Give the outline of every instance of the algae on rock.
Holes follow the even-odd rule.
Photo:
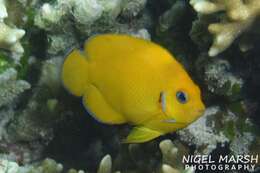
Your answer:
[[[204,79],[206,84],[207,84],[208,90],[216,95],[226,96],[229,100],[235,100],[240,98],[241,96],[241,90],[243,86],[243,80],[230,72],[230,64],[228,61],[219,59],[214,59],[214,60],[208,63],[205,68],[205,75]]]
[[[17,96],[26,90],[30,88],[30,84],[27,82],[23,80],[18,80],[17,77],[17,72],[14,68],[10,68],[1,73],[0,76],[0,107],[7,104],[11,103]]]
[[[192,124],[188,126],[188,127],[177,132],[180,136],[180,140],[184,141],[190,145],[194,144],[196,145],[197,153],[209,154],[215,149],[216,149],[218,143],[222,144],[222,145],[230,141],[229,140],[225,135],[224,135],[222,131],[216,130],[219,128],[216,123],[216,119],[213,117],[215,116],[222,113],[219,107],[210,107],[212,108],[207,108],[203,116],[196,121]]]
[[[62,58],[54,58],[50,60],[47,60],[44,64],[42,68],[41,75],[38,83],[38,87],[34,88],[34,92],[32,96],[28,102],[26,107],[18,113],[14,120],[9,124],[8,130],[13,141],[20,141],[18,140],[27,141],[32,141],[38,139],[46,140],[49,141],[52,137],[52,126],[55,122],[55,120],[61,117],[56,116],[59,106],[57,98],[61,85],[60,78],[60,67],[62,63]]]

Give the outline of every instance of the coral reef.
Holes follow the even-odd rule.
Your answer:
[[[39,88],[35,88],[34,93],[31,98],[28,102],[26,107],[22,110],[18,114],[12,121],[11,125],[8,127],[9,131],[12,135],[10,136],[13,140],[17,141],[21,140],[28,141],[32,141],[40,138],[48,140],[47,139],[51,138],[52,134],[50,127],[51,127],[50,120],[53,120],[53,122],[60,117],[53,116],[58,112],[56,112],[58,105],[58,101],[52,93],[57,93],[60,86],[59,68],[58,68],[61,64],[61,59],[59,58],[53,59],[45,62],[42,68],[42,73],[38,84]]]
[[[1,160],[0,158],[1,167],[0,167],[2,172],[7,173],[48,173],[59,173],[63,170],[63,166],[62,165],[55,162],[54,160],[50,159],[46,159],[40,163],[32,165],[25,166],[21,166],[21,167],[15,162],[10,161],[6,160]]]
[[[64,171],[63,165],[59,163],[58,164],[55,160],[48,158],[47,158],[40,162],[24,166],[20,166],[15,162],[2,159],[0,159],[0,173],[60,173]],[[98,169],[97,173],[112,173],[112,160],[110,155],[106,155],[101,161],[99,165],[99,169]],[[78,171],[74,169],[69,169],[69,170],[65,172],[70,173],[84,173],[83,169]],[[121,173],[118,171],[114,173]]]
[[[1,0],[0,3],[0,42],[0,48],[8,49],[9,50],[15,53],[21,54],[25,51],[24,50],[20,42],[20,39],[25,35],[25,31],[21,29],[18,29],[14,27],[11,27],[4,23],[4,19],[8,17],[8,14],[6,8],[5,0]]]
[[[0,136],[1,143],[0,148],[5,151],[4,158],[9,158],[13,160],[18,160],[23,163],[27,163],[37,159],[41,156],[42,148],[53,138],[53,130],[52,128],[57,119],[61,119],[61,116],[57,116],[60,108],[58,102],[54,93],[58,94],[60,87],[60,82],[59,67],[62,62],[62,58],[54,58],[45,62],[42,67],[42,72],[38,84],[39,88],[34,88],[34,92],[31,97],[23,107],[14,112],[15,105],[9,108],[2,109],[0,113],[0,127],[1,131]],[[1,83],[1,106],[9,103],[19,94],[24,90],[30,87],[28,83],[22,80],[16,80],[16,76],[17,72],[11,68],[1,74],[3,79]],[[40,139],[43,142],[39,142]],[[24,143],[26,141],[29,143]]]
[[[259,92],[260,82],[259,78],[260,66],[258,43],[260,5],[259,0],[169,0],[165,1],[145,0],[0,0],[0,156],[0,173],[88,173],[118,173],[122,172],[129,173],[151,172],[158,173],[191,173],[196,171],[191,169],[185,170],[182,161],[183,155],[210,154],[220,153],[225,155],[250,154],[259,154],[259,111],[260,97]],[[204,115],[184,129],[143,144],[121,144],[122,139],[130,130],[129,125],[115,126],[105,125],[95,121],[85,110],[80,99],[74,98],[62,86],[60,75],[61,66],[67,54],[75,47],[80,48],[89,37],[102,33],[123,33],[153,41],[159,43],[172,53],[184,66],[201,89],[204,102],[208,107]],[[216,59],[210,57],[219,55]]]
[[[250,154],[250,149],[256,139],[255,140],[256,133],[255,135],[252,129],[256,127],[251,123],[249,119],[242,120],[243,118],[236,115],[229,110],[221,110],[220,107],[210,107],[205,111],[204,115],[195,122],[184,129],[179,131],[180,140],[190,145],[196,145],[195,153],[205,154],[209,154],[213,152],[219,145],[225,148],[226,144],[230,144],[230,149],[233,154]],[[241,130],[243,129],[249,129],[247,130]]]
[[[183,155],[187,155],[188,154],[188,150],[183,146],[180,143],[174,144],[171,140],[167,139],[160,142],[159,146],[162,153],[163,160],[162,163],[162,169],[161,167],[162,173],[193,173],[196,171],[191,168],[185,169],[184,170],[184,166],[182,162]]]
[[[222,52],[229,47],[236,38],[244,32],[249,29],[254,21],[260,13],[260,2],[257,0],[241,1],[243,0],[216,0],[212,1],[206,0],[190,0],[190,3],[196,11],[202,14],[208,14],[215,13],[221,11],[226,11],[226,17],[224,17],[220,23],[214,23],[209,25],[208,28],[209,32],[214,35],[214,41],[208,53],[210,57],[211,56],[215,56]]]
[[[131,30],[127,24],[121,24],[116,21],[116,19],[122,11],[122,15],[136,17],[144,7],[147,1],[128,1],[118,0],[108,1],[86,0],[74,1],[76,0],[66,1],[60,1],[62,0],[52,3],[44,3],[39,10],[36,15],[34,19],[35,25],[47,31],[48,31],[48,38],[51,44],[50,44],[48,52],[52,54],[56,54],[77,45],[77,39],[75,39],[75,35],[78,33],[70,32],[76,29],[76,32],[80,32],[83,37],[84,35],[83,42],[87,37],[100,32],[111,32],[134,33],[135,36],[139,31],[140,29],[144,29],[144,19],[139,19],[142,20],[137,28],[138,29]],[[103,27],[99,27],[99,25],[103,25]],[[71,18],[73,19],[71,22]]]

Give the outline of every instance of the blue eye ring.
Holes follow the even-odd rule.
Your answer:
[[[186,93],[182,91],[177,91],[176,96],[176,97],[179,102],[183,104],[187,103],[188,99],[188,97]]]

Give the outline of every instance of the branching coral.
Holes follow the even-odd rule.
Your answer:
[[[0,159],[0,173],[59,173],[63,170],[63,166],[62,165],[55,162],[54,160],[50,159],[46,159],[40,163],[39,164],[23,166],[19,167],[19,166],[16,162]]]
[[[35,18],[35,24],[40,27],[50,31],[54,28],[56,28],[63,24],[63,19],[69,16],[73,17],[77,25],[80,24],[80,25],[89,26],[103,16],[107,16],[109,20],[115,19],[119,14],[121,12],[122,0],[105,1],[89,0],[78,0],[80,1],[75,0],[65,1],[59,0],[53,4],[45,3],[41,8],[37,14]]]
[[[19,168],[19,165],[17,163],[8,161],[9,160],[0,160],[0,173],[17,173]]]
[[[162,173],[193,173],[196,171],[191,168],[185,169],[184,168],[184,164],[183,166],[182,159],[183,155],[187,154],[188,153],[184,153],[181,146],[176,146],[171,140],[167,139],[162,141],[161,141],[159,145],[161,152],[162,152],[163,160],[162,168],[161,169]]]
[[[107,155],[101,160],[98,171],[96,172],[99,173],[111,173],[112,171],[112,159],[110,155]]]
[[[117,22],[118,14],[123,14],[120,16],[130,16],[131,20],[139,14],[145,6],[146,0],[139,1],[135,0],[109,0],[111,1],[103,0],[68,0],[70,1],[57,0],[57,1],[48,3],[44,3],[36,13],[34,20],[34,24],[38,27],[47,31],[47,35],[49,42],[49,48],[48,53],[53,54],[57,54],[69,49],[77,44],[77,38],[80,33],[82,39],[85,39],[89,36],[97,33],[104,32],[110,32],[119,33],[117,32],[128,33],[133,31],[135,32],[140,29],[143,29],[147,22],[147,18],[138,18],[138,27],[128,26],[128,24],[122,24]]]
[[[22,37],[24,36],[25,32],[24,30],[15,28],[9,26],[4,23],[4,19],[8,17],[8,15],[5,4],[5,0],[0,0],[0,48],[3,48],[19,54],[21,54],[25,51],[24,50],[20,42],[19,42]]]
[[[19,166],[16,162],[3,159],[0,159],[0,173],[59,173],[64,172],[64,169],[62,164],[58,163],[54,160],[49,158],[46,158],[46,159],[38,163],[30,164],[23,166]],[[98,169],[97,173],[112,173],[112,160],[110,155],[105,155],[107,156],[104,156],[99,165],[99,169]],[[78,170],[72,169],[69,170],[65,172],[70,173],[84,173],[84,171],[82,170],[76,171]],[[121,173],[118,171],[114,173]]]
[[[0,19],[2,20],[8,16],[8,15],[5,5],[5,1],[4,0],[0,0]]]
[[[239,0],[215,0],[211,1],[207,0],[190,0],[190,3],[197,12],[204,14],[209,14],[214,13],[220,11],[225,11],[226,13],[227,19],[223,19],[220,23],[215,23],[208,25],[208,31],[214,35],[214,40],[213,44],[208,52],[210,56],[215,56],[222,52],[230,46],[235,39],[250,27],[253,22],[256,18],[256,17],[260,15],[260,0],[245,0],[247,1]]]

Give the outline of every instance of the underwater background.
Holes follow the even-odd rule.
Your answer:
[[[195,172],[191,169],[185,170],[182,161],[183,155],[194,154],[206,155],[210,154],[216,157],[220,155],[253,155],[260,154],[260,26],[260,0],[119,0],[0,0],[0,173],[113,173],[172,173]],[[71,95],[63,88],[60,76],[60,70],[66,56],[75,47],[81,48],[86,40],[91,36],[103,33],[122,33],[149,40],[161,45],[171,52],[177,60],[182,63],[191,77],[201,88],[203,100],[207,108],[203,116],[189,126],[174,133],[163,136],[143,144],[122,144],[122,139],[129,133],[131,125],[112,126],[99,123],[89,115],[82,104],[82,100]],[[260,171],[259,162],[254,172]]]

